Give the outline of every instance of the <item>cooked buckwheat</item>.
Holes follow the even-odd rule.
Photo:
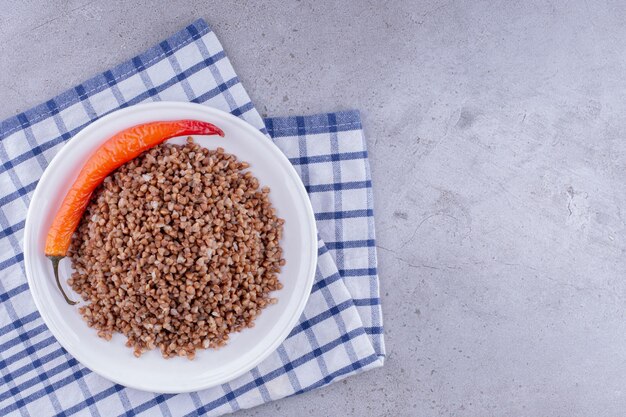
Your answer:
[[[87,324],[97,330],[100,337],[110,340],[115,331],[128,337],[127,344],[138,357],[147,350],[159,348],[166,359],[178,355],[193,359],[196,349],[220,347],[227,342],[230,333],[254,326],[254,320],[264,307],[277,301],[270,293],[283,287],[277,276],[284,261],[280,244],[284,221],[276,216],[269,200],[269,188],[259,189],[259,181],[249,172],[243,172],[248,166],[220,148],[214,151],[198,146],[190,138],[185,145],[161,144],[121,167],[107,178],[94,194],[72,241],[70,256],[75,271],[67,282],[88,303],[79,310]]]

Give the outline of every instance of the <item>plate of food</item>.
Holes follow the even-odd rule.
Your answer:
[[[88,125],[66,144],[47,167],[33,195],[27,215],[24,240],[24,260],[29,287],[42,318],[61,345],[83,365],[116,383],[148,392],[173,393],[196,391],[228,382],[255,367],[284,341],[304,310],[314,279],[317,257],[317,236],[314,216],[306,190],[292,164],[264,134],[241,119],[216,109],[192,103],[156,102],[120,109]]]

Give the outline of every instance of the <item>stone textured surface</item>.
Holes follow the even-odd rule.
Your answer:
[[[370,151],[375,188],[380,267],[388,353],[386,366],[317,391],[241,412],[239,416],[308,415],[387,416],[553,416],[622,415],[626,406],[626,321],[624,304],[626,292],[626,102],[625,3],[618,1],[451,1],[421,1],[213,2],[99,2],[55,0],[46,2],[4,0],[0,4],[0,119],[23,110],[145,49],[200,16],[206,19],[218,35],[260,111],[273,115],[309,113],[357,107],[362,111]]]

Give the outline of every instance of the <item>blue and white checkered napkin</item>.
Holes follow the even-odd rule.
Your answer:
[[[382,365],[384,360],[383,333],[377,274],[371,182],[366,148],[358,112],[351,111],[304,117],[262,119],[256,111],[213,32],[201,19],[145,53],[70,90],[30,110],[4,121],[0,126],[0,364],[3,382],[0,386],[0,415],[44,416],[52,414],[110,416],[126,414],[219,415],[310,390],[356,373]],[[29,293],[24,271],[22,245],[25,217],[32,193],[43,171],[64,142],[88,124],[111,111],[137,103],[156,100],[193,101],[231,112],[268,134],[293,163],[307,188],[315,212],[320,237],[318,267],[312,294],[299,323],[276,352],[249,373],[221,386],[191,394],[165,395],[137,391],[113,383],[85,369],[59,345],[44,324]]]

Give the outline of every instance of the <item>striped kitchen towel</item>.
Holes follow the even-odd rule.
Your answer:
[[[358,112],[348,111],[301,117],[262,119],[238,79],[220,43],[204,21],[199,20],[142,54],[0,124],[0,332],[0,415],[44,416],[51,415],[87,415],[102,416],[133,415],[219,415],[310,390],[384,364],[383,332],[376,261],[372,189],[367,153]],[[117,385],[84,368],[57,343],[43,322],[30,295],[24,271],[22,244],[26,212],[34,189],[46,166],[69,138],[93,121],[114,110],[138,103],[158,100],[191,101],[231,112],[269,135],[295,166],[307,189],[314,208],[319,234],[318,268],[311,296],[300,321],[283,344],[254,370],[224,385],[189,394],[167,395],[144,392]]]

